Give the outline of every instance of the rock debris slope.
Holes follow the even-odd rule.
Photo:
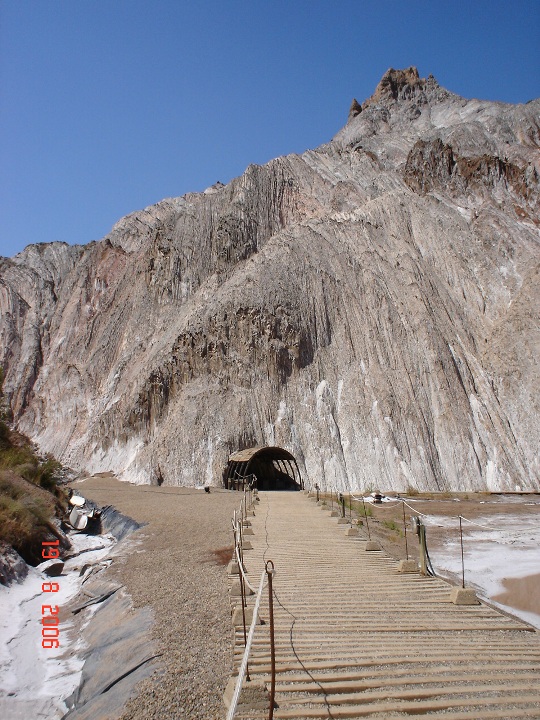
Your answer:
[[[354,100],[346,126],[329,143],[307,153],[278,158],[263,166],[250,165],[241,177],[199,193],[168,200],[121,219],[104,240],[77,247],[59,243],[31,246],[0,265],[0,361],[7,371],[5,387],[18,427],[68,465],[93,471],[111,470],[132,481],[187,485],[218,482],[229,451],[255,444],[280,444],[293,451],[308,480],[338,487],[446,490],[540,488],[539,357],[540,100],[518,106],[460,98],[411,69],[387,71],[372,97],[361,105]]]

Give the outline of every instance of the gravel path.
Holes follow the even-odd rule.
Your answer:
[[[153,633],[163,661],[162,671],[140,684],[138,694],[127,704],[121,720],[217,720],[224,717],[222,694],[231,672],[232,662],[232,632],[226,570],[227,554],[213,552],[228,547],[232,552],[231,516],[240,503],[240,493],[213,489],[210,494],[190,488],[182,488],[129,485],[110,478],[92,478],[74,486],[87,497],[101,505],[112,504],[121,512],[147,525],[130,537],[139,540],[132,553],[121,562],[114,563],[107,575],[123,583],[137,607],[152,606],[156,620]]]

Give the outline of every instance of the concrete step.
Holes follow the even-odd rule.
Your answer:
[[[401,713],[401,719],[405,715],[410,720],[411,714],[415,714],[419,717],[425,718],[427,713],[440,713],[444,711],[444,720],[449,717],[446,711],[474,707],[473,711],[463,716],[472,720],[484,720],[489,716],[482,711],[496,711],[506,708],[506,713],[497,717],[505,717],[510,720],[517,716],[514,711],[518,708],[527,709],[529,713],[521,716],[535,718],[533,712],[535,704],[538,708],[539,696],[530,694],[513,697],[480,697],[454,698],[441,700],[429,699],[421,701],[416,700],[408,701],[384,702],[369,704],[332,705],[325,703],[318,707],[314,705],[292,708],[279,708],[274,714],[275,720],[290,720],[302,718],[308,719],[323,718],[361,718],[376,714],[388,720],[388,713]],[[536,709],[536,719],[539,711]],[[328,713],[331,706],[331,715]]]
[[[344,530],[302,495],[290,493],[261,493],[260,509],[253,521],[253,549],[244,555],[249,576],[259,578],[265,560],[272,559],[276,570],[273,580],[276,662],[276,719],[378,717],[390,720],[441,715],[447,720],[486,720],[501,718],[540,717],[540,694],[536,689],[536,679],[540,674],[540,636],[529,626],[484,605],[456,606],[450,600],[451,585],[439,579],[397,572],[397,562],[381,551],[365,552],[367,537],[345,538]],[[266,624],[257,627],[250,657],[250,673],[255,682],[270,684],[269,606],[265,590],[259,612]],[[243,654],[243,629],[235,631],[234,665],[238,668]],[[253,708],[236,717],[267,718],[268,712]]]

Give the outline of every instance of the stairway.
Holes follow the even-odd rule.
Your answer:
[[[273,578],[276,656],[276,719],[347,718],[422,719],[436,714],[447,720],[471,720],[540,718],[540,635],[526,625],[482,604],[459,606],[450,602],[450,586],[444,581],[414,573],[398,573],[398,563],[381,551],[365,551],[367,537],[346,537],[346,528],[303,493],[260,492],[250,539],[253,549],[245,551],[244,560],[251,583],[257,585],[266,560],[273,560],[276,572]],[[251,682],[270,684],[270,657],[268,591],[264,590],[260,613],[265,624],[257,626],[249,664]],[[268,717],[268,709],[243,703],[235,716],[244,720]],[[244,644],[243,627],[235,628],[235,667],[241,663]]]

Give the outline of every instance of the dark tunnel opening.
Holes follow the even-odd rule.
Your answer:
[[[253,481],[257,490],[296,491],[303,489],[303,481],[297,464],[293,455],[283,448],[266,446],[246,449],[234,453],[230,456],[223,475],[224,487],[228,489],[242,489],[249,483]]]

